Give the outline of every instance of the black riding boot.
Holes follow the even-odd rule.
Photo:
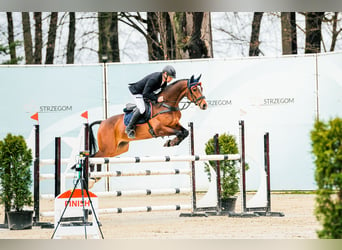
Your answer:
[[[128,136],[130,139],[134,139],[135,137],[135,125],[139,118],[141,114],[140,113],[139,109],[137,108],[135,109],[134,109],[132,117],[130,121],[125,130],[125,132]]]

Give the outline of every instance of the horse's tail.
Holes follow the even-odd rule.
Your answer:
[[[89,144],[90,156],[92,156],[98,151],[96,138],[95,138],[92,126],[101,124],[102,121],[101,120],[97,120],[99,121],[92,122],[89,127]]]
[[[89,148],[90,152],[89,153],[89,157],[95,156],[94,155],[97,151],[97,145],[96,141],[92,127],[95,125],[99,124],[103,121],[100,120],[98,121],[96,121],[90,124],[89,129]],[[75,169],[76,168],[76,164],[72,166],[71,169]]]

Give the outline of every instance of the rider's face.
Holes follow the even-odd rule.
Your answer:
[[[166,80],[168,84],[173,78],[172,76],[167,76],[167,80]]]
[[[173,78],[172,76],[168,76],[166,71],[165,73],[164,71],[163,76],[163,82],[165,82],[169,83]]]

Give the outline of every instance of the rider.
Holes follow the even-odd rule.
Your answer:
[[[129,84],[129,89],[135,100],[137,107],[133,112],[133,115],[130,121],[125,130],[125,131],[129,138],[134,139],[135,137],[135,124],[138,120],[141,115],[145,112],[145,100],[155,102],[164,102],[163,96],[159,96],[157,99],[157,95],[153,92],[159,89],[163,90],[166,86],[172,79],[176,77],[176,71],[172,66],[168,65],[163,68],[162,72],[158,72],[152,73],[146,76],[138,82]]]

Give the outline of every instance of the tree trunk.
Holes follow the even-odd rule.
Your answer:
[[[283,55],[292,54],[297,54],[297,44],[296,23],[296,16],[295,12],[281,12],[281,19],[282,39],[282,53]]]
[[[99,58],[99,62],[107,61],[110,62],[119,62],[120,60],[119,48],[118,31],[118,16],[116,12],[98,12],[99,38],[99,50],[98,54]]]
[[[46,58],[45,63],[48,64],[53,64],[55,47],[56,36],[57,26],[58,16],[58,12],[51,12],[50,22],[48,34],[48,38],[46,54]]]
[[[193,25],[191,39],[190,39],[188,47],[189,53],[190,58],[208,58],[209,56],[209,51],[203,39],[201,38],[203,37],[202,30],[202,24],[204,16],[204,12],[194,12],[193,15]]]
[[[249,56],[258,56],[260,53],[261,52],[259,48],[260,41],[259,40],[260,29],[263,12],[254,12],[253,20],[252,25],[251,37],[250,44],[249,52]]]
[[[99,62],[103,62],[103,61],[106,56],[107,60],[104,61],[107,61],[108,59],[108,48],[107,44],[106,25],[107,27],[106,23],[108,12],[99,12],[98,15],[98,21],[99,39],[99,53],[98,51]]]
[[[332,36],[332,40],[330,48],[330,51],[334,51],[335,49],[336,44],[337,40],[337,38],[339,34],[342,30],[342,29],[337,30],[338,18],[339,13],[338,12],[334,12],[334,14],[332,18],[332,23],[333,21],[332,27],[333,25]]]
[[[185,59],[189,58],[189,53],[187,49],[187,46],[189,42],[191,36],[191,32],[189,27],[188,26],[189,23],[192,22],[192,15],[191,13],[181,12],[170,12],[168,13],[170,20],[170,22],[172,30],[175,43],[175,45],[173,49],[175,52],[175,59]]]
[[[170,20],[172,28],[175,44],[176,59],[201,58],[205,58],[212,57],[212,45],[210,16],[210,12],[169,12]]]
[[[10,55],[10,64],[17,64],[16,47],[16,45],[14,39],[14,32],[13,23],[12,12],[6,12],[7,17],[8,29],[8,43]]]
[[[34,63],[37,64],[42,64],[42,46],[43,42],[42,41],[42,16],[41,12],[34,12],[35,28],[35,42],[34,59]]]
[[[307,12],[305,17],[306,25],[306,30],[305,49],[305,53],[320,53],[321,51],[321,39],[322,41],[321,34],[321,28],[322,20],[324,16],[324,12]]]
[[[160,31],[158,21],[158,15],[154,12],[147,12],[147,37],[148,53],[149,59],[150,61],[159,60],[164,60],[162,46],[160,42],[159,35]]]
[[[160,32],[160,36],[161,44],[163,52],[164,60],[168,60],[177,59],[176,54],[177,54],[176,50],[174,34],[172,28],[169,14],[166,12],[158,12],[158,21]]]
[[[111,58],[112,56],[112,62],[120,62],[120,56],[119,43],[118,24],[118,16],[117,12],[112,12],[111,15],[111,21],[109,34],[110,40],[110,45],[112,53]]]
[[[74,62],[75,43],[76,22],[75,13],[76,12],[69,12],[69,31],[67,47],[67,64],[73,64]]]
[[[32,44],[32,39],[30,23],[30,19],[29,12],[22,12],[22,24],[23,28],[24,44],[25,56],[25,60],[26,64],[33,64],[33,54],[32,49],[33,51]]]

